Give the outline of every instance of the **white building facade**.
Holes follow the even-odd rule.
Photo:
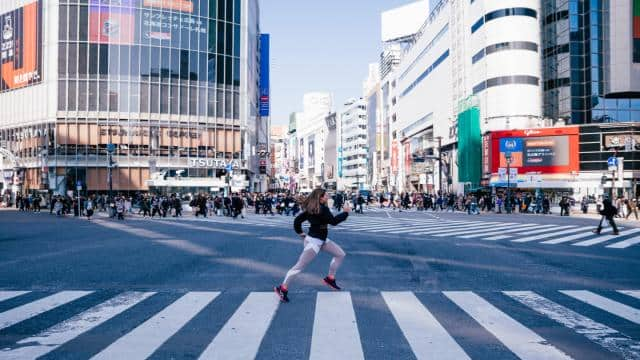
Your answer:
[[[338,190],[364,189],[368,189],[370,185],[369,180],[369,142],[366,103],[362,98],[357,99],[350,99],[345,102],[344,107],[340,112],[338,124],[338,135],[339,139],[338,154],[338,174],[339,178],[338,185]]]
[[[330,93],[316,92],[305,94],[303,99],[304,111],[297,118],[296,133],[298,148],[298,191],[307,191],[323,185],[324,146],[328,132],[326,118],[331,112],[333,100]]]

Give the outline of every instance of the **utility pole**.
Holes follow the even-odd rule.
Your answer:
[[[108,162],[108,184],[109,192],[108,194],[110,202],[113,197],[112,174],[113,163],[112,156],[115,150],[115,145],[111,143],[110,142],[107,146]]]
[[[511,213],[511,206],[510,201],[511,203],[510,184],[510,164],[512,159],[512,155],[511,152],[506,152],[505,155],[507,166],[507,198],[505,202],[506,209],[507,213]]]

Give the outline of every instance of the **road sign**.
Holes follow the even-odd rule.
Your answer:
[[[507,179],[507,175],[506,177],[507,171],[507,169],[505,168],[499,168],[498,171],[498,175],[499,181],[506,181]]]
[[[510,168],[509,171],[509,177],[511,182],[517,181],[518,175],[518,168]]]
[[[227,172],[230,172],[234,169],[233,168],[231,164],[228,164],[225,169],[226,169]]]
[[[107,152],[110,153],[114,153],[116,148],[115,144],[110,143],[108,144],[107,145]]]
[[[609,157],[607,161],[609,171],[613,171],[617,170],[618,164],[618,158],[614,157]]]

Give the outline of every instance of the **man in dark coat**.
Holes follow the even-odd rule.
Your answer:
[[[608,197],[603,200],[603,207],[600,213],[602,217],[596,230],[592,231],[595,233],[600,234],[602,227],[603,220],[606,219],[612,227],[613,231],[613,235],[619,235],[619,232],[614,220],[614,217],[618,212],[617,208],[613,206],[611,201]]]

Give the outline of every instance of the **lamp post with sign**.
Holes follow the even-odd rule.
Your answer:
[[[115,145],[111,143],[110,142],[107,146],[108,162],[107,171],[108,169],[108,177],[109,199],[110,201],[113,197],[112,192],[113,192],[112,179],[112,168],[114,167],[114,163],[112,159],[112,156],[115,151]]]
[[[511,201],[510,184],[511,172],[510,165],[512,160],[512,156],[511,152],[506,152],[505,155],[506,162],[507,168],[507,197],[505,200],[505,205],[507,213],[511,213]]]
[[[611,156],[613,157],[609,157],[607,161],[608,165],[608,169],[611,173],[612,177],[611,182],[610,199],[613,201],[615,191],[616,171],[618,167],[618,158],[615,156]]]

